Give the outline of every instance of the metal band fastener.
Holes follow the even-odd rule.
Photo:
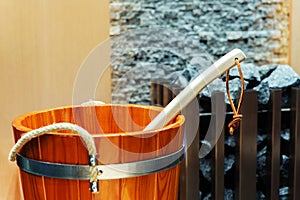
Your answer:
[[[19,154],[16,155],[17,164],[20,168],[22,170],[31,174],[48,177],[55,178],[65,179],[80,180],[90,180],[91,186],[91,191],[98,191],[98,181],[103,180],[118,179],[127,178],[145,175],[169,169],[175,166],[180,163],[184,156],[184,146],[181,149],[171,154],[156,158],[134,162],[123,163],[117,164],[97,165],[95,160],[95,166],[85,165],[79,165],[65,164],[46,162],[35,160],[29,159]],[[96,155],[90,155],[90,164],[92,164],[96,158]],[[90,174],[90,170],[92,169],[96,171],[96,178]]]
[[[97,160],[97,154],[89,154],[89,164],[90,180],[90,186],[91,192],[95,193],[99,192],[99,183],[98,176],[100,172],[99,171],[97,168],[98,161]]]

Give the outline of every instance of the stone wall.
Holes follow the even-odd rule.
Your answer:
[[[133,29],[139,27],[170,27],[175,28],[185,34],[197,36],[200,45],[210,54],[217,58],[226,53],[235,47],[241,48],[248,56],[247,62],[254,62],[258,64],[279,63],[287,63],[288,44],[289,36],[289,0],[189,0],[111,0],[110,8],[111,10],[111,35],[117,35],[129,29]]]
[[[112,96],[113,103],[119,103],[150,104],[150,84],[151,80],[165,80],[162,82],[167,82],[172,85],[176,85],[181,88],[187,85],[190,80],[212,64],[211,58],[207,54],[192,37],[179,33],[175,30],[169,29],[155,28],[137,29],[133,31],[128,31],[118,36],[111,39],[111,54],[112,78],[113,87]]]
[[[125,90],[120,90],[120,80],[125,73],[135,67],[140,66],[151,68],[159,66],[160,69],[165,69],[161,75],[165,76],[170,73],[179,68],[184,68],[192,63],[207,65],[209,59],[198,59],[196,54],[203,51],[209,56],[211,61],[216,60],[226,53],[235,48],[240,48],[247,54],[247,62],[260,66],[264,64],[287,63],[288,57],[289,27],[289,0],[172,0],[111,0],[110,6],[111,14],[111,28],[110,32],[111,36],[123,35],[130,30],[145,29],[150,29],[149,33],[144,33],[145,37],[140,37],[135,34],[125,36],[121,42],[119,38],[112,46],[113,86],[113,103],[124,103],[129,100],[120,100],[114,101],[123,95],[135,100],[130,103],[147,103],[150,90],[149,81],[152,77],[145,78],[145,74],[133,73],[138,82],[130,81],[142,88],[138,93],[144,93],[145,95],[137,98],[136,95],[128,94],[128,90],[133,93],[134,88],[128,89],[128,82],[122,83]],[[168,29],[179,33],[179,37],[171,34],[167,35]],[[165,49],[165,44],[175,44],[177,50],[170,45],[168,50]],[[160,54],[156,51],[148,50],[152,48],[160,49]],[[185,45],[184,50],[177,48],[181,44]],[[160,28],[163,28],[166,32],[154,31]],[[159,39],[161,46],[154,46]],[[178,58],[176,62],[173,54],[175,53]],[[194,67],[195,71],[200,68]],[[167,64],[170,60],[172,64]],[[175,65],[181,63],[179,67]],[[185,47],[189,47],[187,51]],[[174,67],[170,69],[170,65]]]

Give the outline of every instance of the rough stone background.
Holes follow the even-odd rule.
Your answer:
[[[289,24],[289,0],[111,0],[110,8],[111,10],[111,26],[110,35],[117,35],[125,31],[139,27],[171,27],[177,29],[184,34],[196,36],[201,46],[211,55],[218,58],[236,47],[240,48],[247,53],[248,58],[247,62],[253,62],[257,64],[282,63],[287,63],[288,56]]]
[[[130,103],[149,103],[149,94],[150,90],[149,79],[159,76],[151,74],[156,71],[164,71],[159,75],[164,77],[169,73],[182,69],[194,64],[199,65],[203,68],[219,58],[234,48],[240,48],[247,54],[247,62],[256,65],[287,63],[288,58],[289,22],[289,0],[166,0],[111,0],[110,7],[111,28],[110,32],[111,36],[123,37],[121,42],[118,37],[112,46],[112,69],[113,103],[126,103],[130,98]],[[130,81],[139,88],[130,87],[129,83],[124,81],[124,74],[136,67],[144,67],[145,73],[136,72],[134,78],[138,81]],[[125,37],[121,36],[129,31],[140,29],[149,30],[138,36],[134,34]],[[200,58],[203,54],[203,50],[209,55],[210,59]],[[132,94],[135,89],[139,89],[140,97]],[[162,27],[166,32],[154,31]],[[122,84],[128,86],[120,91]],[[179,34],[171,34],[173,30]],[[174,46],[181,47],[175,50]],[[166,33],[171,30],[169,35]]]
[[[199,45],[194,38],[177,32],[175,30],[158,28],[148,29],[149,28],[125,32],[117,37],[112,38],[111,43],[111,65],[113,69],[112,77],[113,87],[112,97],[113,103],[119,103],[150,104],[150,86],[151,80],[163,79],[168,81],[176,81],[171,84],[182,87],[186,86],[190,80],[196,76],[212,64],[211,58]],[[182,70],[186,72],[189,76],[181,77]]]

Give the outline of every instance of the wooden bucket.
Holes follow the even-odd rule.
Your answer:
[[[154,161],[154,166],[162,162],[156,160],[174,154],[179,155],[178,152],[183,152],[183,127],[184,117],[179,115],[169,123],[166,127],[156,130],[144,132],[140,131],[161,111],[161,108],[148,106],[128,105],[108,105],[91,106],[65,107],[30,113],[16,118],[13,122],[14,137],[16,142],[25,133],[38,128],[52,124],[62,122],[69,122],[80,126],[88,131],[92,136],[96,146],[98,164],[103,165],[142,162]],[[141,200],[174,200],[178,198],[179,165],[173,163],[161,169],[157,169],[144,174],[138,174],[134,178],[132,175],[127,178],[114,178],[99,181],[99,193],[92,193],[90,190],[90,184],[88,180],[77,180],[52,177],[30,173],[20,167],[20,175],[23,194],[25,200],[50,200],[54,199],[89,200],[116,200],[120,199]],[[46,163],[66,164],[82,166],[88,165],[89,161],[87,150],[81,139],[77,134],[66,131],[55,131],[38,137],[31,140],[23,146],[18,155],[26,159]],[[24,161],[26,167],[28,161]],[[124,173],[126,175],[126,169]]]

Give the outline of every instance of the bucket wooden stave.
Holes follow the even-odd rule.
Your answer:
[[[14,137],[16,141],[25,133],[33,129],[59,122],[67,122],[74,123],[86,129],[93,136],[96,146],[100,163],[104,164],[123,163],[155,158],[167,155],[177,151],[182,148],[183,132],[182,124],[184,120],[183,116],[178,116],[170,122],[168,126],[159,130],[144,132],[139,131],[144,127],[162,110],[156,107],[131,105],[100,105],[102,106],[66,107],[30,113],[17,118],[13,122]],[[89,182],[82,180],[71,180],[43,177],[30,174],[20,170],[23,194],[25,200],[39,199],[78,199],[82,200],[99,199],[131,199],[135,200],[140,199],[151,200],[166,199],[170,200],[177,199],[179,172],[179,164],[171,169],[143,176],[122,179],[104,180],[100,180],[100,192],[97,194],[92,194],[89,189]],[[23,147],[20,154],[30,159],[56,163],[83,165],[88,164],[88,160],[87,151],[80,138],[75,134],[64,131],[59,131],[44,135],[32,140]]]

